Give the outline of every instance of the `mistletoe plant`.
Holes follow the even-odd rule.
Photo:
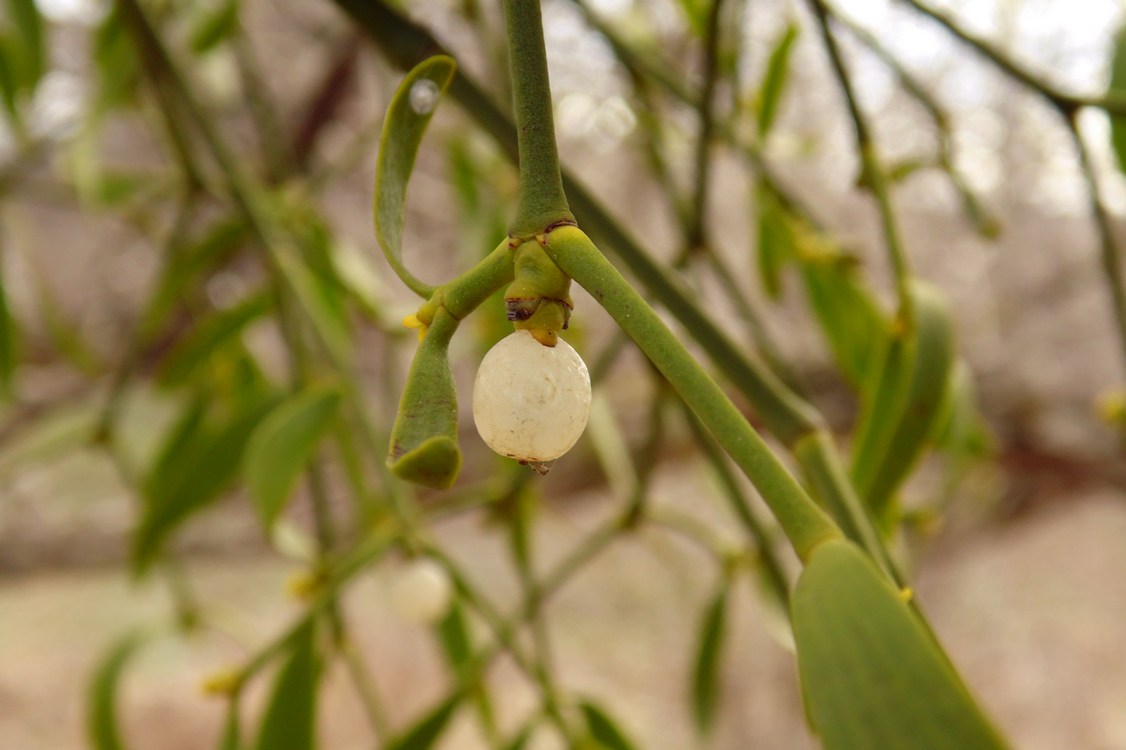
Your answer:
[[[509,317],[517,331],[484,359],[474,395],[474,416],[485,440],[497,451],[538,466],[567,450],[581,431],[590,397],[586,371],[560,336],[571,315],[570,281],[589,292],[643,352],[710,435],[756,487],[804,566],[789,601],[799,669],[810,723],[827,748],[998,748],[1005,744],[975,702],[929,628],[872,518],[884,518],[889,497],[917,456],[949,379],[952,363],[948,318],[940,300],[908,277],[899,246],[893,242],[901,307],[882,348],[871,355],[879,379],[870,391],[851,473],[846,471],[818,416],[764,368],[742,354],[698,312],[673,280],[640,254],[629,256],[631,271],[662,290],[671,310],[745,392],[803,469],[805,485],[793,476],[708,373],[581,228],[568,203],[557,157],[539,0],[506,0],[504,6],[513,84],[520,184],[519,204],[507,237],[473,270],[439,287],[420,282],[402,263],[402,238],[407,183],[421,139],[439,98],[455,79],[455,61],[443,55],[426,59],[405,77],[388,111],[381,145],[374,202],[377,234],[390,266],[425,302],[406,322],[420,330],[420,339],[394,427],[388,462],[397,477],[432,487],[448,487],[458,474],[457,405],[447,350],[461,320],[503,287]],[[866,171],[882,207],[887,207],[887,189],[871,149],[864,148]],[[556,401],[535,390],[545,379],[557,381]],[[815,245],[816,235],[800,223],[793,228]],[[528,352],[509,359],[509,345]]]

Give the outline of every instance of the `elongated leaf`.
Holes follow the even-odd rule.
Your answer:
[[[896,591],[855,544],[833,540],[817,547],[798,581],[792,601],[793,621],[802,686],[810,722],[827,750],[995,750],[1005,746],[952,667],[939,645]]]
[[[438,632],[444,654],[449,664],[457,675],[463,675],[472,657],[472,646],[468,628],[463,609],[458,602],[454,601],[438,627]]]
[[[938,291],[916,282],[910,289],[915,309],[916,325],[913,340],[910,374],[905,395],[895,419],[895,424],[869,483],[857,489],[878,515],[887,511],[895,491],[907,476],[921,455],[927,439],[933,432],[954,363],[954,342],[953,325],[944,299]]]
[[[312,750],[315,746],[315,734],[317,695],[319,683],[319,660],[316,649],[314,624],[309,623],[296,635],[289,657],[277,676],[260,728],[256,745],[257,750]]]
[[[394,474],[404,480],[443,490],[453,484],[460,469],[461,456],[457,441],[457,400],[448,355],[449,342],[457,326],[457,321],[440,309],[433,324],[426,333],[415,354],[393,427],[388,464]]]
[[[700,633],[696,659],[693,673],[692,692],[692,702],[697,729],[703,734],[707,734],[712,727],[718,705],[721,657],[726,628],[726,614],[728,598],[728,588],[726,579],[705,611],[700,626]]]
[[[446,56],[436,56],[425,60],[408,73],[401,83],[389,107],[383,127],[377,164],[374,198],[374,211],[376,235],[387,261],[406,285],[421,296],[428,297],[433,293],[433,287],[417,279],[404,265],[402,244],[407,188],[419,146],[439,98],[452,81],[456,68],[455,60]]]
[[[799,27],[790,21],[779,37],[771,52],[761,85],[759,97],[760,101],[757,118],[757,127],[760,138],[764,137],[770,132],[776,119],[779,104],[784,93],[789,71],[789,66],[793,48],[799,34]]]
[[[12,388],[12,380],[17,363],[18,329],[9,307],[8,301],[6,277],[3,270],[3,253],[0,253],[0,396],[9,396]]]
[[[94,35],[94,60],[97,73],[97,92],[94,103],[95,114],[100,115],[114,108],[135,100],[140,68],[136,48],[132,43],[120,15],[116,2]]]
[[[634,750],[638,747],[627,738],[625,734],[603,709],[591,701],[581,701],[580,707],[588,728],[591,738],[604,748],[608,750]]]
[[[127,635],[118,641],[98,664],[89,687],[87,711],[87,728],[89,739],[94,750],[125,750],[126,745],[122,742],[117,707],[117,699],[119,684],[129,661],[149,637],[143,633],[135,632]]]
[[[243,469],[246,483],[265,528],[270,530],[319,443],[324,436],[337,412],[341,398],[339,391],[334,387],[314,387],[295,395],[275,408],[255,429],[247,447]]]
[[[387,750],[429,750],[437,741],[445,730],[451,718],[465,696],[459,692],[452,695],[433,709],[416,724],[387,746]]]
[[[44,25],[34,0],[6,0],[6,17],[0,31],[3,38],[5,73],[3,77],[6,85],[12,89],[5,93],[5,99],[11,98],[12,111],[15,115],[15,104],[20,98],[31,95],[46,69],[47,57]]]
[[[759,274],[764,289],[769,297],[776,300],[782,296],[781,270],[794,256],[794,242],[784,212],[777,199],[762,183],[757,183],[755,193],[758,225],[757,240],[757,254]]]
[[[237,475],[245,447],[254,429],[276,402],[273,397],[261,397],[243,404],[231,415],[216,415],[204,398],[190,406],[185,415],[173,430],[159,458],[143,484],[144,506],[141,520],[133,539],[133,566],[137,574],[145,573],[168,537],[184,521],[216,500],[233,482]]]
[[[171,257],[165,265],[142,314],[138,333],[144,338],[150,337],[166,323],[166,319],[177,306],[196,295],[204,280],[231,259],[246,242],[250,235],[244,222],[227,217],[223,217],[208,225],[198,235],[182,239],[174,245]]]
[[[1122,26],[1115,35],[1113,56],[1111,63],[1111,78],[1109,86],[1110,91],[1120,95],[1126,96],[1126,26]],[[1112,145],[1120,170],[1126,171],[1126,118],[1120,115],[1111,115],[1110,120]]]
[[[265,293],[257,293],[229,309],[219,311],[201,321],[193,331],[176,345],[163,360],[158,372],[158,382],[167,387],[175,387],[183,385],[193,378],[200,367],[208,363],[215,354],[233,341],[237,341],[240,334],[253,322],[267,313],[272,307],[271,298]]]
[[[190,34],[189,45],[193,52],[198,54],[207,52],[238,31],[240,0],[222,0],[218,6],[203,14],[195,25]]]

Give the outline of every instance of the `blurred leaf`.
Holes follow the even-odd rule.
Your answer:
[[[270,311],[273,305],[272,299],[266,292],[259,292],[228,309],[220,310],[202,320],[190,334],[181,339],[162,361],[158,373],[158,380],[164,387],[179,387],[189,382],[197,372],[225,347],[233,342],[241,344],[240,335],[248,325]]]
[[[386,746],[387,750],[428,750],[437,742],[463,698],[463,693],[456,692],[436,707],[416,724]]]
[[[463,610],[459,603],[455,600],[451,605],[446,615],[438,625],[438,633],[442,648],[447,661],[459,677],[463,677],[471,663],[472,653],[472,647],[468,627]]]
[[[877,515],[886,513],[896,490],[907,476],[921,455],[928,436],[932,434],[952,369],[955,355],[953,325],[945,300],[937,290],[915,281],[909,288],[915,312],[915,329],[904,349],[907,366],[896,387],[895,410],[888,424],[880,427],[881,434],[886,436],[872,456],[876,460],[860,466],[872,466],[872,471],[857,474],[857,490]],[[878,399],[892,397],[881,391],[873,396]]]
[[[237,33],[239,28],[239,20],[240,0],[221,0],[218,6],[210,9],[199,17],[189,35],[189,48],[198,55],[209,51]]]
[[[845,541],[829,541],[817,547],[797,583],[792,602],[793,620],[802,688],[811,725],[828,750],[857,750],[864,747],[883,750],[991,750],[1005,746],[957,675],[936,641],[901,597],[857,546]]]
[[[331,387],[316,386],[294,395],[274,409],[255,429],[247,446],[243,471],[248,489],[260,515],[264,527],[269,531],[292,492],[298,478],[315,452],[317,446],[324,436],[337,412],[341,398],[339,390]]]
[[[1108,90],[1117,94],[1126,96],[1126,24],[1117,31],[1114,40],[1114,48],[1111,63],[1111,77]],[[1126,171],[1126,118],[1112,114],[1110,118],[1111,132],[1111,141],[1120,171]]]
[[[315,722],[319,673],[319,661],[316,651],[314,622],[310,621],[295,636],[288,659],[278,674],[260,727],[256,746],[257,750],[312,750],[315,746]]]
[[[801,263],[802,277],[810,304],[837,364],[845,378],[859,389],[874,369],[887,336],[889,325],[870,291],[860,282],[854,260],[846,256],[837,254],[805,260]]]
[[[579,705],[592,738],[608,750],[635,750],[637,746],[631,742],[617,725],[604,710],[592,702],[583,700]]]
[[[957,455],[971,457],[985,457],[991,451],[992,441],[988,427],[978,407],[977,393],[972,372],[965,360],[958,358],[954,365],[939,412],[934,421],[931,437],[937,448]]]
[[[785,264],[794,257],[793,240],[783,209],[774,195],[762,182],[756,184],[755,194],[758,220],[757,251],[759,274],[764,289],[770,298],[776,300],[781,297],[782,291],[781,272]]]
[[[302,310],[316,331],[320,342],[338,363],[348,363],[352,360],[351,329],[347,314],[341,303],[341,285],[332,279],[319,275],[288,254],[277,256],[278,267],[297,297]]]
[[[689,26],[692,35],[698,38],[702,38],[705,34],[707,24],[708,6],[704,0],[676,0],[684,14]]]
[[[47,280],[46,275],[39,267],[35,266],[36,286],[36,300],[50,341],[56,352],[82,374],[89,376],[97,375],[103,370],[103,364],[95,350],[84,339],[81,324],[70,318]]]
[[[18,119],[18,105],[20,100],[30,96],[46,71],[47,55],[44,25],[34,0],[5,0],[6,12],[0,18],[0,67],[5,68],[0,78],[5,106],[13,117]]]
[[[378,156],[374,196],[374,217],[377,238],[388,262],[404,284],[421,296],[429,298],[434,288],[418,279],[404,266],[402,243],[407,188],[419,146],[440,97],[452,81],[456,68],[455,60],[446,56],[435,56],[424,61],[411,70],[400,84],[388,109],[383,128]],[[418,91],[430,87],[434,97],[429,107],[412,105],[412,90]]]
[[[3,265],[4,254],[0,251],[0,396],[6,397],[11,395],[13,377],[17,365],[19,332],[8,303],[7,286],[7,279]]]
[[[785,90],[793,47],[799,33],[799,27],[794,22],[789,22],[772,49],[760,88],[757,127],[759,137],[763,138],[770,132],[776,119],[778,107]]]
[[[241,732],[239,711],[237,702],[231,701],[228,706],[228,710],[223,729],[218,746],[219,750],[241,750],[242,746],[241,739]]]
[[[529,742],[534,734],[535,726],[532,722],[522,728],[507,744],[503,745],[503,750],[523,750],[527,747]]]
[[[134,571],[139,575],[147,571],[166,539],[182,522],[217,499],[235,481],[248,439],[263,417],[276,404],[276,398],[261,396],[240,402],[213,404],[213,394],[201,394],[187,409],[168,437],[157,461],[143,483],[143,507],[141,521],[134,535],[132,555]],[[224,414],[224,407],[233,407],[233,413]]]
[[[705,611],[700,624],[699,639],[693,673],[692,692],[692,702],[697,730],[706,735],[712,727],[718,706],[721,657],[726,628],[725,627],[728,598],[728,581],[725,576],[717,593]]]
[[[121,739],[117,708],[117,697],[119,684],[128,662],[149,637],[145,633],[133,632],[120,639],[106,654],[95,669],[89,688],[87,715],[87,730],[93,750],[124,750],[125,746]]]
[[[186,300],[191,299],[202,285],[205,278],[212,275],[243,247],[250,235],[244,221],[223,217],[208,225],[199,237],[177,238],[170,248],[169,257],[164,264],[161,275],[141,317],[140,334],[144,337],[151,336],[164,325],[169,314]]]
[[[115,2],[94,35],[93,57],[97,74],[97,92],[94,102],[94,115],[101,115],[113,109],[135,100],[140,69],[136,49],[129,36],[125,25],[121,20],[118,6]]]

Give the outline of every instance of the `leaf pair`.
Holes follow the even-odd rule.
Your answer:
[[[940,417],[955,359],[953,324],[943,296],[936,290],[919,282],[913,282],[908,289],[912,312],[911,324],[896,327],[886,341],[880,367],[872,371],[862,393],[862,414],[857,431],[851,472],[854,486],[875,514],[886,519],[895,493],[917,462]]]

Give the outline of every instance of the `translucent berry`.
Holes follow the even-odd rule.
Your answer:
[[[561,338],[555,347],[541,345],[528,330],[519,330],[499,342],[486,354],[477,373],[473,394],[473,413],[476,426],[483,440],[497,453],[528,463],[536,464],[555,460],[564,454],[575,444],[585,428],[590,411],[591,389],[589,374],[585,364],[576,351]]]
[[[390,586],[390,599],[393,610],[405,621],[421,624],[433,623],[444,617],[450,606],[452,595],[452,585],[446,570],[436,561],[430,558],[418,558],[405,563],[395,574]]]

